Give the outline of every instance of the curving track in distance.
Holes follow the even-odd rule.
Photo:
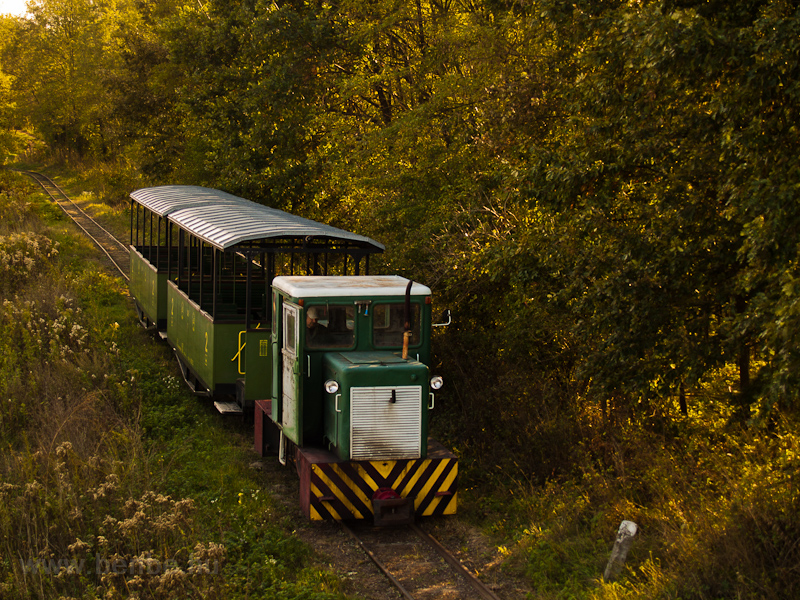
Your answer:
[[[20,172],[32,178],[48,195],[83,231],[104,253],[125,280],[129,280],[129,269],[130,263],[128,246],[119,241],[115,236],[104,228],[68,197],[64,191],[48,177],[40,173],[27,171]]]
[[[388,528],[376,528],[366,524],[350,525],[341,522],[342,526],[406,600],[500,600],[498,596],[469,570],[448,550],[432,536],[415,524]]]

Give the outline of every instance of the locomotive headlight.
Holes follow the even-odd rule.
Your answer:
[[[329,380],[325,382],[324,387],[327,393],[331,394],[335,394],[339,389],[339,385],[337,381],[333,380]]]
[[[434,390],[438,390],[442,388],[444,381],[443,383],[443,378],[440,376],[436,375],[431,378],[430,383],[430,387]]]

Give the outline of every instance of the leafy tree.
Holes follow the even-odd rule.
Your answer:
[[[601,395],[638,398],[675,392],[682,381],[692,385],[723,364],[738,363],[743,404],[751,399],[750,367],[752,354],[769,366],[760,373],[768,390],[789,377],[796,339],[781,326],[793,305],[790,288],[797,261],[793,229],[797,202],[791,190],[797,174],[779,167],[796,143],[787,129],[796,108],[796,97],[778,85],[775,69],[789,82],[794,73],[796,14],[782,1],[718,6],[716,11],[651,3],[618,7],[596,13],[576,10],[571,25],[584,37],[576,52],[575,84],[561,93],[570,116],[557,123],[545,148],[532,149],[528,183],[532,197],[559,220],[573,253],[561,255],[556,263],[567,273],[559,296],[576,313],[576,330],[588,349],[580,370]],[[778,225],[762,229],[761,222]]]
[[[16,105],[13,99],[12,92],[13,76],[9,74],[8,64],[12,63],[12,41],[17,37],[20,26],[20,20],[16,18],[0,14],[0,154],[12,149],[13,143],[13,137],[10,129],[21,122],[16,117]]]
[[[800,225],[800,170],[793,158],[798,152],[797,124],[800,119],[800,12],[793,3],[776,1],[751,4],[752,21],[732,35],[730,45],[739,51],[726,64],[725,76],[720,87],[716,112],[726,118],[721,137],[722,157],[728,166],[722,188],[727,198],[726,217],[742,224],[737,256],[743,267],[737,280],[738,292],[746,301],[734,324],[737,333],[751,344],[756,356],[763,364],[756,381],[760,393],[772,403],[797,406],[800,357],[798,346],[800,257],[797,236]]]
[[[219,0],[197,10],[184,10],[171,24],[168,43],[173,61],[172,68],[182,73],[175,108],[184,145],[186,162],[181,168],[188,178],[202,182],[214,182],[217,186],[290,210],[300,210],[305,198],[314,196],[313,185],[317,175],[308,159],[317,143],[317,137],[308,128],[315,105],[315,72],[320,53],[324,51],[327,23],[303,7],[296,9],[290,4],[233,2]]]
[[[171,64],[164,31],[177,12],[176,3],[171,0],[160,0],[156,2],[139,3],[129,8],[119,22],[110,42],[119,58],[105,74],[102,83],[109,100],[109,145],[113,147],[112,155],[127,154],[151,179],[168,178],[174,163],[183,150],[177,114],[174,109],[176,102],[176,85],[182,78],[177,66]]]
[[[83,155],[93,148],[102,149],[105,143],[108,114],[108,98],[98,83],[116,57],[109,43],[123,5],[113,0],[91,2],[84,0],[46,0],[31,7],[31,18],[25,21],[24,43],[16,81],[18,104],[46,141],[54,147]]]

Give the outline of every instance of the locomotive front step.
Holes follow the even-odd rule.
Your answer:
[[[242,414],[243,411],[240,405],[234,401],[215,401],[214,404],[215,408],[222,414]]]

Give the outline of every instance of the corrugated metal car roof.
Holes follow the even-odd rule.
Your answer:
[[[198,186],[171,185],[138,189],[131,193],[130,197],[159,216],[163,217],[175,211],[190,207],[211,204],[230,204],[255,203],[222,191]]]
[[[163,186],[138,190],[130,196],[160,216],[168,215],[170,219],[185,230],[206,242],[223,250],[247,241],[271,239],[299,239],[308,238],[340,240],[350,242],[373,251],[383,251],[385,246],[367,237],[303,218],[216,190],[195,186]]]

